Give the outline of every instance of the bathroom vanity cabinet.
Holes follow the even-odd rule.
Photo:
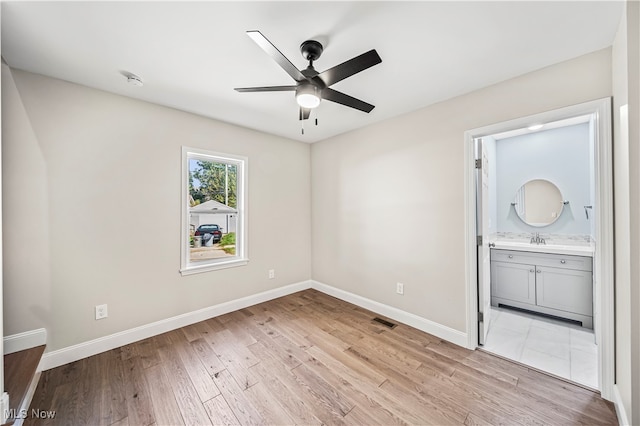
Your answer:
[[[583,327],[593,328],[593,293],[592,258],[585,256],[539,253],[511,250],[491,249],[491,302],[493,306],[505,306],[518,308],[581,322]]]

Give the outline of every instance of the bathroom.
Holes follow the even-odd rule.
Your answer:
[[[594,331],[594,255],[596,248],[596,178],[594,137],[595,125],[592,115],[583,115],[482,137],[488,195],[485,199],[490,253],[490,307],[488,312],[486,337],[482,343],[485,350],[593,389],[598,389],[598,352]]]

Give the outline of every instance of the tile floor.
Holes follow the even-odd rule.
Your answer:
[[[491,321],[486,343],[483,348],[488,351],[570,380],[594,389],[598,389],[597,364],[597,351],[593,331],[574,325],[534,315],[501,308],[492,307]]]

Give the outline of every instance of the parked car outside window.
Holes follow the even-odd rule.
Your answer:
[[[218,243],[222,236],[222,232],[218,224],[204,224],[199,226],[195,232],[194,236],[203,236],[206,234],[211,234],[213,239],[213,243]]]

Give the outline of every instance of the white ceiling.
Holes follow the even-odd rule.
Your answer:
[[[427,106],[546,66],[611,46],[623,8],[623,2],[568,1],[436,2],[276,2],[1,2],[2,55],[10,66],[174,108],[301,141],[314,142]],[[300,42],[313,38],[323,43],[326,49],[314,66],[320,72],[375,47],[384,62],[331,87],[377,106],[369,115],[325,100],[318,109],[319,126],[307,120],[303,136],[293,92],[236,93],[233,87],[291,85],[294,81],[245,34],[246,30],[258,29],[300,69],[307,65],[299,52]],[[123,71],[140,75],[145,85],[139,88],[126,83]]]

